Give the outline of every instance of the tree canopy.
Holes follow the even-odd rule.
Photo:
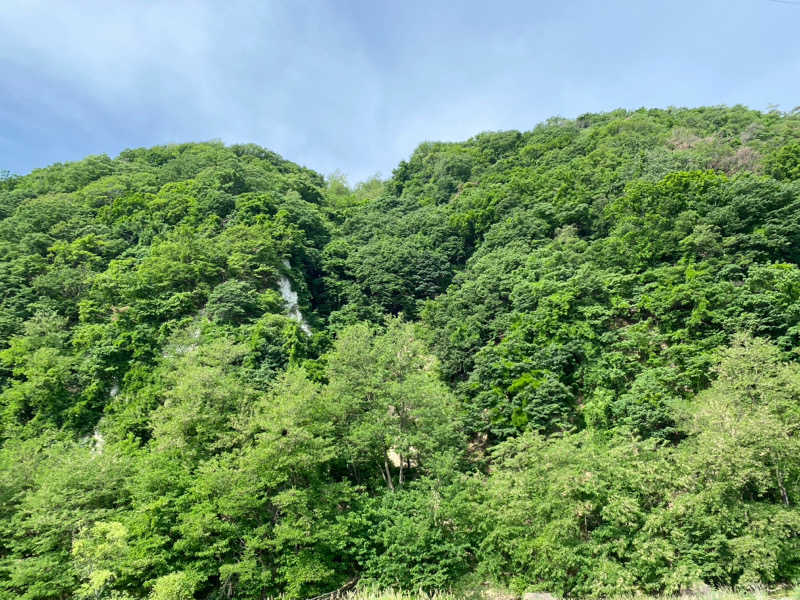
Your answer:
[[[701,582],[716,586],[768,585],[800,581],[800,115],[755,111],[739,106],[609,112],[547,121],[526,132],[487,132],[461,143],[422,143],[385,181],[378,178],[350,187],[340,174],[324,177],[257,146],[198,143],[129,150],[0,178],[0,600],[311,597],[353,583],[435,591],[490,580],[516,591],[544,590],[572,597],[683,591]]]

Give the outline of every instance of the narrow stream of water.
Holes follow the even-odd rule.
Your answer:
[[[285,275],[281,274],[278,283],[280,293],[286,304],[289,316],[300,323],[300,327],[307,335],[311,335],[311,328],[305,320],[300,310],[297,293],[293,289],[290,280]],[[291,265],[287,259],[283,259],[283,263],[287,270],[291,270]]]

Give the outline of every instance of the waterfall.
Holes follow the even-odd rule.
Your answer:
[[[287,276],[281,273],[278,283],[279,290],[283,299],[286,304],[289,317],[299,322],[301,330],[308,335],[311,335],[311,329],[301,313],[298,301],[298,295],[293,289],[290,281]],[[291,270],[291,266],[288,260],[284,258],[283,263],[287,270]]]

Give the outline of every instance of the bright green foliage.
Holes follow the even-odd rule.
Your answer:
[[[767,581],[793,581],[800,575],[800,437],[800,365],[782,364],[776,348],[758,340],[740,337],[723,355],[715,384],[681,412],[688,438],[676,447],[624,437],[609,438],[587,431],[548,440],[530,432],[497,447],[495,456],[500,468],[489,477],[489,519],[495,525],[482,542],[485,569],[519,588],[543,587],[571,594],[601,596],[648,591],[677,591],[702,580],[718,586],[751,585]]]
[[[462,143],[424,143],[384,181],[374,178],[351,189],[339,173],[326,179],[255,145],[186,144],[134,150],[41,169],[22,177],[0,175],[0,600],[312,597],[354,583],[430,591],[486,582],[577,597],[684,591],[701,583],[744,587],[800,580],[800,370],[795,362],[800,341],[800,115],[751,111],[739,106],[614,112],[550,120],[527,132],[486,132]]]
[[[106,522],[98,521],[81,534],[73,543],[72,553],[74,562],[85,582],[77,591],[77,596],[81,598],[102,598],[106,590],[113,582],[116,577],[115,571],[128,554],[127,529],[120,522]]]
[[[196,587],[195,577],[191,574],[182,571],[169,574],[161,577],[155,581],[149,600],[190,600],[194,598],[194,594]]]
[[[3,575],[0,579],[0,597],[32,599],[59,598],[71,595],[86,574],[86,563],[70,561],[74,537],[84,528],[98,521],[113,521],[127,501],[126,483],[133,474],[134,465],[123,448],[108,448],[102,453],[90,450],[86,445],[60,441],[50,436],[38,439],[35,443],[9,443],[2,449],[2,462],[9,493],[3,511],[3,560],[0,566]],[[92,585],[104,586],[97,580]]]
[[[477,481],[461,480],[445,483],[440,480],[424,479],[417,482],[405,493],[388,494],[367,504],[362,514],[368,527],[364,533],[366,544],[361,553],[364,569],[361,580],[365,583],[373,583],[383,588],[392,587],[404,589],[446,589],[475,568],[478,558],[476,551],[481,538],[480,510],[481,488]]]
[[[767,170],[775,179],[782,180],[795,180],[800,179],[800,143],[795,142],[783,147],[770,157],[766,165]]]
[[[281,314],[285,308],[276,288],[283,258],[303,266],[304,276],[293,278],[308,319],[314,319],[307,283],[317,277],[320,250],[330,236],[320,209],[322,178],[255,147],[199,144],[123,152],[118,159],[89,159],[66,168],[54,167],[17,180],[10,194],[23,198],[0,224],[0,279],[5,291],[0,306],[0,324],[12,346],[3,361],[8,374],[0,373],[9,388],[0,403],[13,425],[26,425],[35,434],[40,420],[67,426],[86,433],[103,413],[111,389],[127,390],[126,377],[134,375],[135,367],[152,368],[168,339],[188,319],[203,313],[218,323],[241,325],[268,312]],[[33,341],[30,331],[47,315],[59,322],[47,327],[63,332],[56,345]],[[35,371],[48,373],[47,377],[28,375],[22,360],[39,364]],[[321,290],[312,301],[323,307],[326,295]]]
[[[345,455],[357,478],[370,474],[379,473],[389,489],[402,486],[410,470],[433,474],[443,465],[449,468],[457,457],[452,454],[463,448],[457,403],[451,393],[437,377],[436,360],[428,355],[413,326],[392,319],[384,333],[377,335],[366,324],[356,325],[342,331],[331,353],[326,356],[328,384],[326,390],[334,413],[331,418],[336,424]]]
[[[262,313],[264,307],[259,306],[259,300],[257,291],[253,285],[244,281],[233,280],[219,284],[210,292],[206,306],[209,319],[225,323],[239,323]]]

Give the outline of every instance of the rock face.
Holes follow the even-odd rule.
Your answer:
[[[298,295],[292,288],[290,280],[286,276],[281,274],[278,283],[279,290],[283,299],[286,304],[289,317],[299,322],[301,330],[308,335],[312,335],[310,327],[304,318],[300,310],[298,300]],[[290,262],[284,258],[283,263],[287,270],[291,269]]]

